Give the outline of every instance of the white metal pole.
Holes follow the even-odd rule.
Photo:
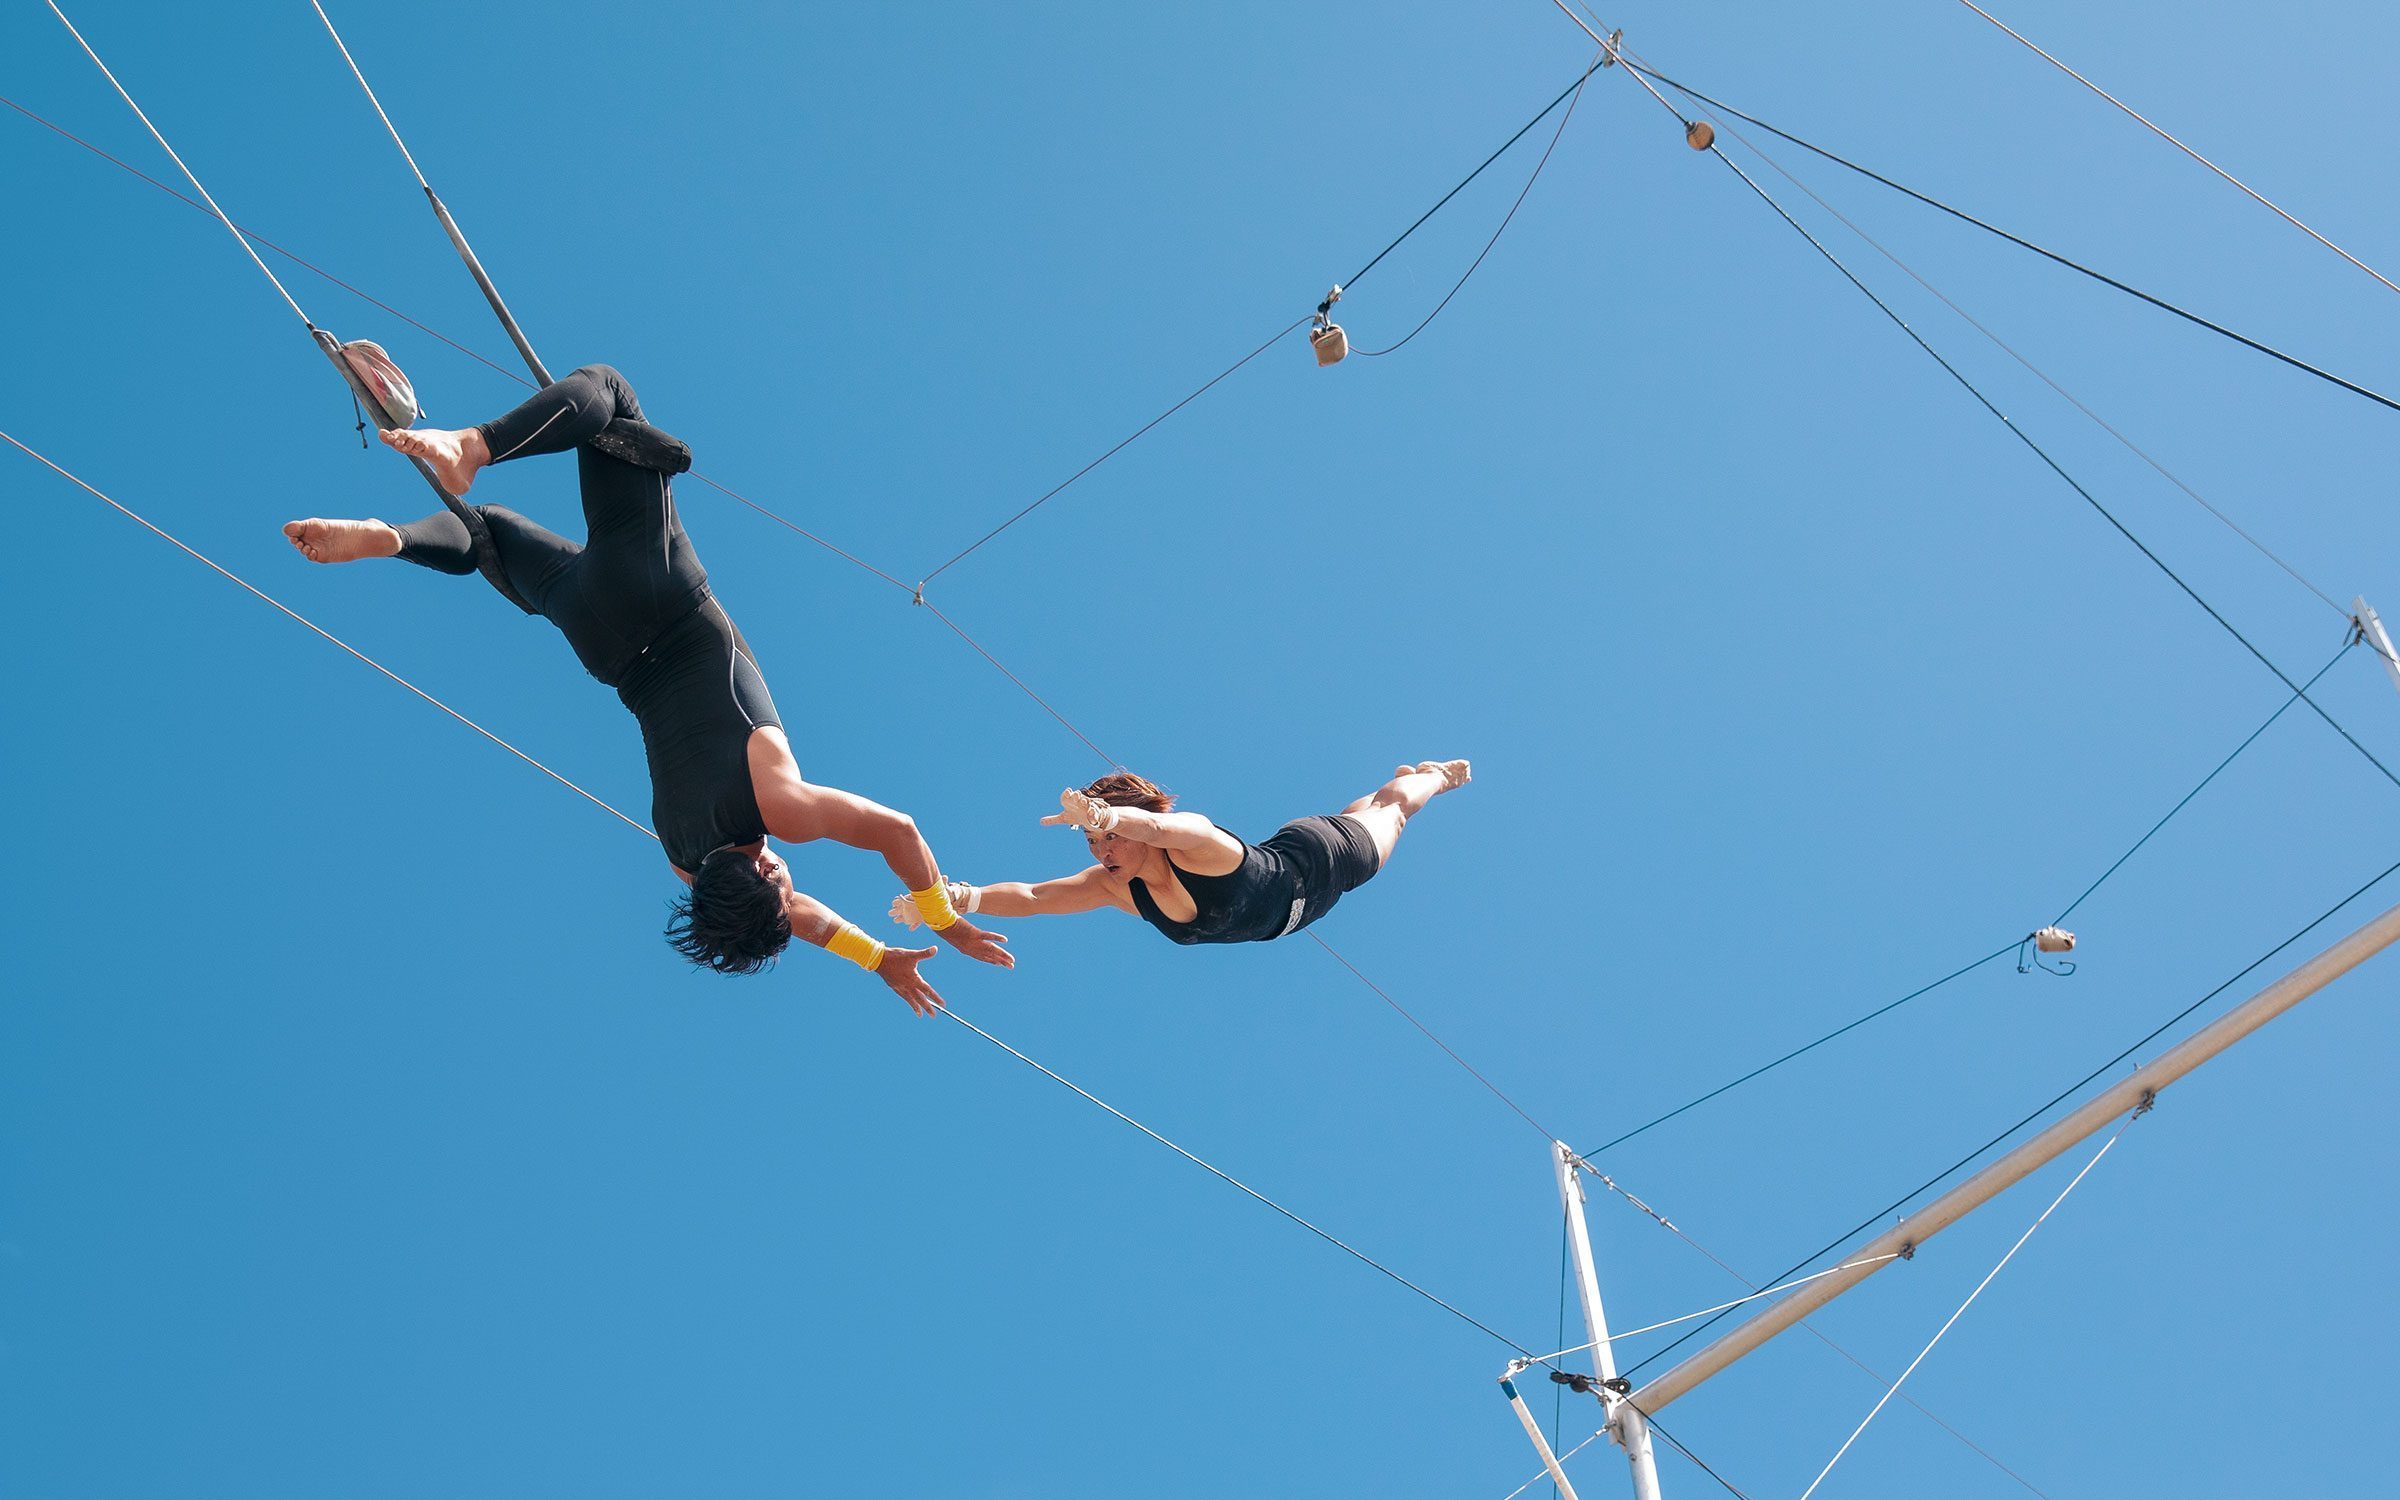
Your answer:
[[[1879,1270],[1908,1255],[1929,1238],[2084,1139],[2400,938],[2400,906],[2394,906],[2120,1081],[2100,1091],[2079,1108],[1852,1254],[1855,1266],[1798,1287],[1628,1397],[1641,1412],[1654,1413]]]
[[[2362,635],[2380,657],[2396,688],[2400,688],[2400,655],[2396,655],[2391,638],[2375,610],[2360,596],[2354,596],[2354,618]]]
[[[1594,1372],[1604,1381],[1614,1381],[1618,1374],[1599,1288],[1584,1209],[1585,1198],[1579,1160],[1563,1142],[1553,1141],[1552,1154],[1586,1329]],[[1660,1500],[1655,1460],[1648,1425],[1640,1411],[1626,1404],[1613,1390],[1603,1390],[1602,1399],[1607,1409],[1612,1437],[1627,1453],[1636,1500]]]
[[[1500,1380],[1501,1389],[1515,1412],[1553,1481],[1567,1500],[1579,1500],[1535,1418],[1522,1399],[1511,1377],[1503,1376]]]

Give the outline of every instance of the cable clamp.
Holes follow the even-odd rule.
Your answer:
[[[1915,1254],[1918,1247],[1915,1241],[1909,1241],[1902,1244],[1896,1252],[1898,1258],[1905,1260],[1913,1260]]]
[[[1624,33],[1622,28],[1616,28],[1603,44],[1604,54],[1600,67],[1614,66],[1618,60],[1618,52]]]
[[[924,591],[927,580],[921,580],[913,587],[911,604],[916,607],[925,607]]]
[[[2157,1094],[2155,1089],[2145,1089],[2130,1118],[2139,1118],[2149,1112],[2156,1104]]]
[[[1336,283],[1318,305],[1312,317],[1308,336],[1318,365],[1324,367],[1340,362],[1349,352],[1346,336],[1341,326],[1330,321],[1330,309],[1342,297],[1342,288]]]
[[[2051,924],[2030,933],[2021,941],[2017,959],[2017,973],[2030,973],[2035,968],[2060,977],[2071,975],[2078,966],[2073,962],[2064,960],[2054,965],[2043,961],[2041,954],[2062,954],[2073,950],[2077,942],[2076,934]]]

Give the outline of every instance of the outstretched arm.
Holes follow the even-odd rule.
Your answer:
[[[787,916],[795,937],[868,967],[919,1015],[930,1016],[943,1006],[942,997],[918,975],[919,966],[936,955],[935,948],[907,949],[877,944],[823,903],[796,889],[786,901]]]
[[[911,817],[853,793],[800,780],[795,767],[788,773],[760,779],[754,768],[754,784],[767,831],[790,843],[825,839],[878,854],[910,891],[937,887],[941,879],[933,854]],[[1006,938],[961,919],[936,934],[945,942],[972,958],[1003,967],[1013,967],[1013,959],[1004,946]]]
[[[957,910],[1008,917],[1077,913],[1113,906],[1130,911],[1134,909],[1122,887],[1107,879],[1104,867],[1096,864],[1073,876],[1038,883],[1004,882],[980,887],[957,881],[948,882],[949,897]],[[894,899],[891,909],[892,919],[913,930],[923,920],[909,896]]]
[[[1041,818],[1043,825],[1076,827],[1088,833],[1106,834],[1166,850],[1184,852],[1207,850],[1238,861],[1243,845],[1204,816],[1182,812],[1155,813],[1143,809],[1110,805],[1071,788],[1061,792],[1061,812]]]

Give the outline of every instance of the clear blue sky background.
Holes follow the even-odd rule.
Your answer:
[[[12,452],[5,590],[9,997],[0,1042],[0,1492],[28,1496],[1503,1495],[1532,1465],[1491,1381],[1508,1352],[946,1022],[919,1022],[865,977],[808,951],[748,983],[689,973],[656,937],[673,883],[646,842]],[[2276,683],[1615,72],[1598,75],[1519,220],[1451,309],[1400,356],[1316,370],[1297,335],[938,581],[934,599],[1104,747],[1251,837],[1364,792],[1398,759],[1470,754],[1479,771],[1321,931],[1558,1134],[1600,1141],[2046,922],[2285,697]],[[911,580],[1306,309],[1409,222],[1582,67],[1591,48],[1549,5],[493,6],[337,11],[368,73],[554,367],[613,361],[712,474]],[[2391,956],[2168,1094],[1964,1318],[1909,1389],[2051,1495],[2380,1494],[2394,1304]],[[422,486],[351,433],[347,400],[222,228],[17,116],[0,117],[0,424],[620,806],[647,805],[635,727],[553,636],[476,583],[394,566],[310,569],[275,531],[293,514],[418,514]],[[2400,794],[2319,721],[2293,712],[2076,914],[2082,970],[2064,981],[1995,964],[1607,1156],[1603,1165],[1736,1269],[1765,1278],[1947,1163],[2248,963],[2392,860]],[[1527,1345],[1560,1329],[1559,1219],[1543,1140],[1309,943],[1188,952],[1111,914],[1010,924],[1019,970],[932,965],[958,1010]],[[2144,286],[2389,390],[2397,299],[1953,4],[1646,6],[1607,13],[1660,68]],[[2398,418],[1780,148],[1775,156],[2330,592],[2400,602],[2391,481]],[[1067,872],[1080,848],[1034,821],[1098,760],[900,592],[688,481],[689,527],[763,662],[806,771],[913,811],[960,878]],[[480,350],[505,348],[310,11],[87,1],[74,15],[235,217]],[[2400,274],[2390,7],[2014,3],[2002,14],[2382,268]],[[1811,206],[1834,246],[2280,664],[2312,672],[2340,643],[2329,611]],[[1673,1410],[1672,1430],[1753,1495],[1797,1494],[1877,1394],[1839,1355],[1795,1335]],[[1887,1373],[1904,1365],[2081,1160],[2079,1152],[1826,1314],[1824,1332]],[[1497,224],[1545,128],[1365,279],[1340,316],[1368,348],[1413,326]],[[171,170],[44,9],[0,17],[5,92],[153,173]],[[1736,1295],[1730,1277],[1618,1200],[1593,1207],[1613,1313],[1631,1327]],[[2007,1476],[1896,1404],[1821,1493],[2022,1495]],[[446,424],[493,415],[516,386],[304,272],[291,286],[326,327],[388,343]],[[2400,764],[2400,697],[2355,651],[2320,696],[2378,755]],[[804,850],[805,883],[863,920],[892,893],[869,857]],[[569,466],[496,472],[487,498],[568,524]],[[2397,899],[2387,884],[2259,978]],[[1618,1461],[1593,1448],[1586,1493],[1617,1494]],[[1670,1494],[1719,1492],[1669,1454]]]

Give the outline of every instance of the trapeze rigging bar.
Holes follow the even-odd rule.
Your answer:
[[[1928,1239],[2127,1112],[2146,1109],[2160,1091],[2400,939],[2400,905],[2394,905],[2148,1063],[2088,1098],[2084,1104],[1955,1188],[1852,1253],[1853,1264],[1797,1288],[1631,1394],[1627,1402],[1645,1415],[1657,1412],[1898,1258],[1907,1258]]]
[[[2353,619],[2360,638],[2376,652],[2396,689],[2400,689],[2400,654],[2396,654],[2391,637],[2373,607],[2361,596],[2354,596]]]
[[[433,189],[427,185],[425,194],[443,229],[530,371],[537,386],[547,386],[553,383],[549,372],[535,351],[445,205]]]

